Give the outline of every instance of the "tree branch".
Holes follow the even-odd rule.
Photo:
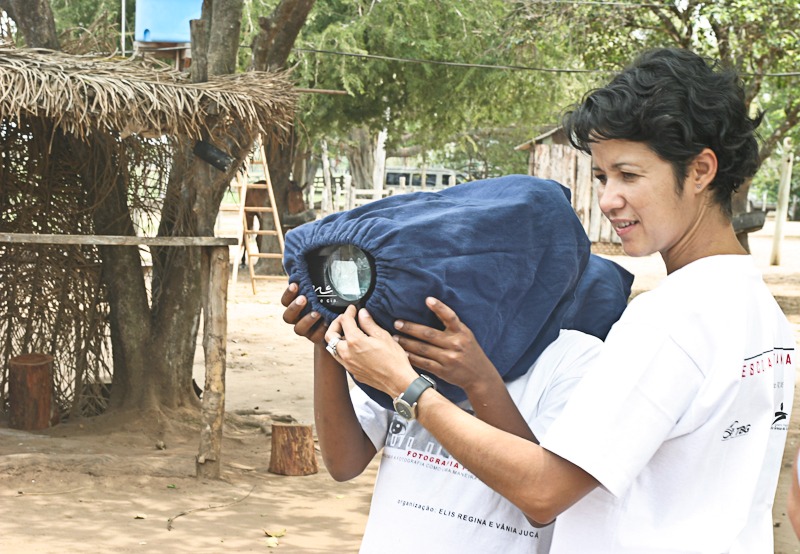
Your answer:
[[[0,6],[14,21],[25,40],[26,45],[31,48],[44,48],[52,50],[59,50],[60,48],[53,14],[49,0],[2,0]]]
[[[259,25],[261,29],[252,41],[252,52],[251,69],[263,71],[273,70],[284,67],[296,39],[306,19],[316,0],[282,0],[275,9],[272,17],[265,17],[259,18]]]

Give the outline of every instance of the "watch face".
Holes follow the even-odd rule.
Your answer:
[[[415,415],[413,407],[406,402],[400,398],[399,398],[394,401],[394,407],[396,412],[401,416],[408,420],[414,419]]]

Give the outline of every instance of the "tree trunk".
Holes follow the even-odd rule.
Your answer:
[[[313,437],[313,429],[311,425],[293,423],[289,424],[279,423],[273,423],[271,429],[271,455],[269,469],[271,473],[290,476],[303,476],[318,473],[318,466]]]
[[[146,372],[153,367],[154,358],[149,347],[152,327],[140,255],[137,247],[117,246],[104,246],[99,249],[103,264],[101,278],[107,288],[110,310],[114,384],[108,406],[113,409],[131,405],[144,409],[155,407],[156,400],[155,391],[158,384],[149,382]],[[99,234],[134,236],[135,232],[127,200],[127,178],[118,170],[128,166],[118,155],[102,148],[111,141],[92,141],[89,145],[73,138],[72,143],[78,159],[85,160],[84,167],[81,172],[94,199],[94,209],[93,213],[95,232]],[[100,165],[96,160],[108,160],[105,166]]]
[[[109,404],[112,409],[133,409],[138,411],[199,405],[192,384],[192,371],[202,305],[201,254],[198,248],[170,247],[152,248],[153,270],[151,299],[149,305],[138,248],[106,247],[101,250],[104,281],[109,290],[111,313],[111,333],[114,363],[114,384]],[[211,119],[210,131],[205,139],[229,154],[234,160],[228,171],[222,172],[193,155],[194,139],[176,144],[158,232],[159,236],[213,236],[215,222],[222,196],[235,173],[249,153],[254,137],[234,125],[217,131]],[[127,199],[127,176],[119,172],[118,168],[126,168],[127,164],[96,150],[94,145],[83,145],[88,150],[81,159],[109,159],[109,164],[96,175],[87,174],[87,184],[93,187],[98,208],[95,212],[96,231],[101,234],[135,235]],[[197,63],[210,76],[235,67],[235,49],[225,47],[231,43],[238,44],[238,36],[225,38],[232,31],[232,21],[240,19],[242,0],[204,0],[201,22],[193,25],[193,31],[200,42],[194,53],[198,60],[213,48],[223,48],[224,54],[215,53]],[[203,71],[192,73],[196,82],[206,77]],[[110,172],[114,175],[113,183],[105,183]],[[223,14],[217,21],[213,15]]]
[[[52,368],[53,356],[46,354],[34,353],[17,356],[9,359],[9,426],[14,429],[29,430],[40,430],[49,427],[53,418],[53,379]]]
[[[349,138],[349,143],[346,145],[345,150],[350,166],[350,170],[353,180],[353,186],[359,189],[369,189],[373,188],[373,178],[375,163],[375,151],[377,138],[371,135],[368,129],[364,127],[354,128],[350,133]]]
[[[240,35],[240,30],[243,7],[243,0],[213,0],[211,14],[211,25],[209,29],[207,61],[209,75],[222,75],[234,73],[236,69]],[[206,12],[206,3],[210,0],[204,0],[203,12]]]
[[[202,306],[201,265],[201,252],[196,248],[155,247],[151,249],[153,257],[152,310],[153,336],[150,352],[156,352],[161,363],[158,377],[153,376],[160,386],[160,403],[166,407],[176,407],[198,404],[192,388],[192,370]],[[237,169],[248,155],[255,137],[235,127],[226,129],[227,137],[210,137],[210,141],[223,149],[236,160],[227,172],[223,172],[198,159],[192,154],[190,145],[182,145],[176,149],[169,186],[166,192],[158,236],[214,236],[214,225],[222,198]]]
[[[259,22],[260,30],[254,39],[252,45],[251,69],[259,71],[277,70],[285,67],[292,48],[316,0],[281,0],[269,18],[260,18]],[[291,144],[265,144],[266,156],[275,198],[279,215],[287,213],[288,184],[291,177],[293,148]],[[283,275],[282,260],[271,259],[260,259],[255,271],[261,275]],[[276,236],[260,236],[258,242],[259,252],[280,252]],[[274,223],[271,215],[259,215],[260,229],[274,229]]]
[[[16,24],[19,31],[25,39],[26,46],[30,48],[44,48],[54,50],[60,49],[55,23],[49,0],[0,0],[0,9],[3,9]]]
[[[304,24],[316,0],[281,0],[270,17],[263,17],[259,19],[260,30],[254,39],[252,45],[252,63],[251,68],[258,71],[266,71],[284,68],[289,55],[298,35]]]

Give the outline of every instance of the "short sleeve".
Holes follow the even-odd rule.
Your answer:
[[[354,386],[350,391],[351,401],[354,407],[355,413],[363,429],[375,447],[376,451],[380,451],[383,447],[385,443],[391,418],[391,413],[369,397],[360,387]]]
[[[576,330],[562,330],[557,340],[550,345],[537,360],[530,372],[530,377],[521,393],[514,391],[517,385],[513,383],[509,384],[509,391],[536,437],[542,437],[553,422],[559,417],[572,393],[593,361],[599,353],[602,343],[598,338]]]
[[[688,354],[665,332],[657,332],[651,327],[628,323],[614,327],[597,359],[575,390],[561,415],[542,438],[541,446],[577,465],[592,475],[615,496],[623,494],[671,432],[696,395],[703,381],[702,374]]]

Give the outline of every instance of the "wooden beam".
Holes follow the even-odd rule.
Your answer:
[[[109,246],[118,245],[125,246],[136,245],[159,246],[225,246],[237,244],[237,238],[219,237],[149,237],[106,235],[72,235],[48,234],[0,233],[0,243],[31,244],[46,244],[97,245]]]
[[[333,95],[346,95],[350,94],[347,91],[343,90],[319,89],[301,88],[295,87],[294,90],[300,93],[311,93]]]

